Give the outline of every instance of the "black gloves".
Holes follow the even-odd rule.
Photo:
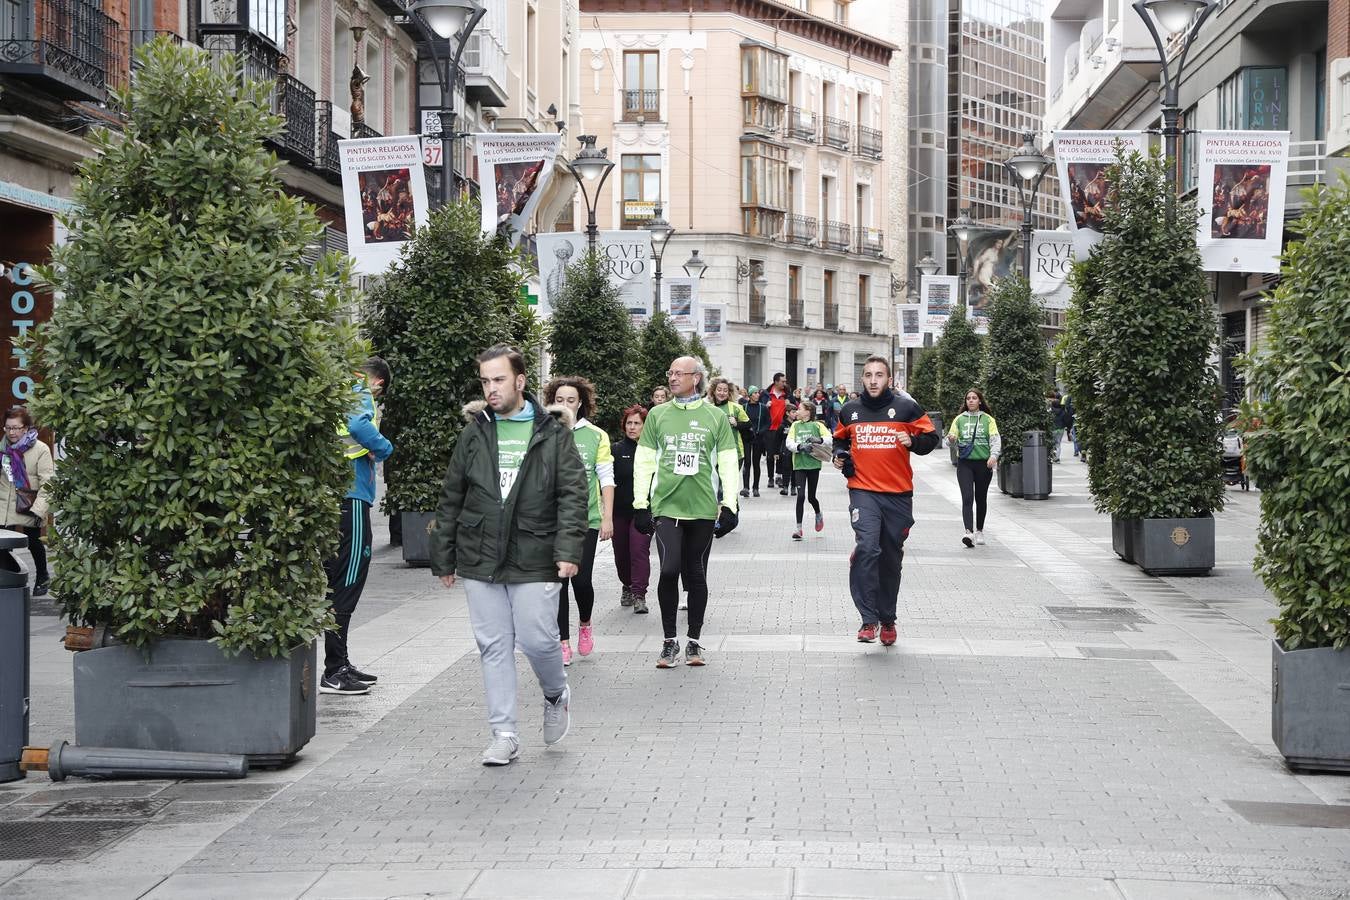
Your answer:
[[[646,508],[635,509],[633,518],[634,526],[641,534],[649,536],[654,534],[655,530],[655,526],[651,514],[650,509]]]
[[[714,538],[721,538],[735,529],[739,522],[738,514],[725,506],[721,506],[718,517],[714,525]]]
[[[835,457],[843,461],[841,471],[846,478],[853,478],[855,474],[854,462],[850,452],[846,450],[836,450]]]

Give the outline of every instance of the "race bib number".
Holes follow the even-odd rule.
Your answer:
[[[518,467],[517,468],[504,469],[500,471],[500,495],[504,499],[508,496],[516,480],[519,471]]]
[[[680,451],[675,452],[674,473],[681,476],[690,476],[697,475],[699,471],[699,454],[695,451]]]

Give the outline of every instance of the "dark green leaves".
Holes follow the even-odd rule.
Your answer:
[[[966,305],[962,303],[955,306],[945,325],[942,336],[936,347],[938,362],[938,401],[940,410],[948,417],[954,416],[963,408],[964,396],[969,389],[981,387],[980,379],[984,366],[984,340],[975,333],[973,325],[967,318]]]
[[[633,360],[637,338],[616,288],[610,283],[603,259],[599,254],[588,253],[570,267],[563,292],[555,306],[551,319],[550,353],[552,357],[551,372],[557,375],[578,375],[588,378],[596,387],[598,409],[593,421],[608,432],[617,432],[621,410],[637,400]]]
[[[1041,306],[1032,295],[1028,283],[1018,275],[997,280],[992,294],[987,364],[984,379],[986,399],[1003,437],[1002,458],[1011,462],[1021,461],[1023,431],[1042,430],[1049,438],[1051,422],[1045,399],[1050,362],[1041,327],[1044,317]]]

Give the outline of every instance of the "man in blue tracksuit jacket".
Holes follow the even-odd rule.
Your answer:
[[[348,657],[348,634],[352,615],[360,598],[368,573],[372,549],[370,510],[376,495],[376,464],[392,455],[393,445],[379,432],[379,412],[375,402],[390,380],[390,367],[381,357],[370,357],[362,368],[352,388],[353,404],[345,422],[337,428],[343,443],[343,451],[353,470],[353,482],[343,501],[341,517],[341,538],[337,556],[324,563],[328,584],[328,599],[336,617],[336,628],[325,633],[325,665],[319,688],[322,693],[347,694],[365,694],[378,679],[355,668]]]

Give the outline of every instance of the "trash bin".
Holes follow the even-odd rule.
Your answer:
[[[25,777],[19,763],[28,737],[29,711],[29,635],[30,595],[26,572],[11,551],[26,547],[27,539],[23,534],[0,529],[0,782],[14,781]]]
[[[943,414],[939,411],[930,410],[926,413],[932,423],[939,438],[939,448],[945,436]]]
[[[1050,477],[1049,448],[1046,441],[1044,432],[1037,430],[1024,432],[1021,472],[1023,498],[1029,500],[1043,500],[1048,498],[1051,490]]]

